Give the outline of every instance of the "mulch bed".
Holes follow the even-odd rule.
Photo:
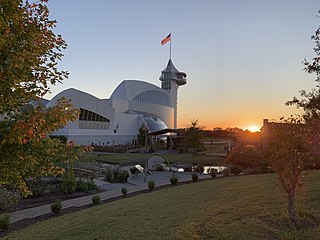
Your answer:
[[[93,191],[83,192],[76,192],[71,194],[67,194],[61,193],[63,192],[57,193],[47,194],[39,197],[35,197],[31,196],[27,198],[22,199],[18,205],[13,210],[13,211],[17,211],[21,210],[40,206],[53,203],[58,199],[62,201],[65,200],[76,198],[93,194],[98,193],[100,192],[96,190],[91,190]]]
[[[66,200],[80,197],[95,194],[102,191],[93,190],[86,192],[77,192],[67,195],[63,193],[58,193],[46,194],[39,197],[35,197],[31,196],[27,198],[22,199],[20,202],[11,212],[18,211],[26,209],[54,203],[58,199],[62,201]],[[26,227],[38,222],[48,219],[55,216],[52,212],[48,214],[43,215],[33,218],[29,218],[10,224],[9,230],[3,231],[0,230],[0,238],[10,233]],[[93,206],[91,205],[87,205],[89,206],[78,207],[74,207],[63,209],[61,215],[69,213]]]

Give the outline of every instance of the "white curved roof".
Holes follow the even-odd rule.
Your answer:
[[[71,88],[64,90],[56,95],[51,99],[47,105],[47,107],[53,106],[55,104],[57,100],[63,97],[65,97],[67,100],[72,99],[72,103],[74,104],[78,104],[81,102],[85,103],[86,102],[93,102],[100,101],[100,99],[90,94],[77,89]]]
[[[112,99],[125,100],[132,100],[138,95],[143,92],[153,90],[161,92],[169,96],[168,92],[164,90],[157,86],[150,83],[138,80],[123,80],[114,91],[111,96],[110,98]]]

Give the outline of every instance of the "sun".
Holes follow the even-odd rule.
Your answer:
[[[254,125],[250,126],[245,129],[248,130],[251,132],[259,132],[260,130],[260,128]]]

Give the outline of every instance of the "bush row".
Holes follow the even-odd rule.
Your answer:
[[[110,167],[106,169],[105,177],[105,181],[112,182],[123,182],[121,183],[127,182],[127,180],[129,176],[129,172],[120,168],[116,167],[112,168]]]

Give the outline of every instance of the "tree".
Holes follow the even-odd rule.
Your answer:
[[[315,46],[313,49],[316,55],[311,61],[304,59],[304,69],[307,73],[312,74],[316,74],[316,87],[309,92],[302,90],[300,92],[300,99],[294,96],[293,100],[286,102],[287,105],[294,105],[304,110],[303,117],[307,124],[309,133],[311,133],[307,136],[311,147],[311,151],[315,153],[320,154],[320,25],[311,38],[315,42]],[[317,11],[320,13],[320,10]]]
[[[202,135],[202,131],[204,128],[204,127],[199,125],[198,122],[198,120],[191,120],[191,123],[186,127],[184,135],[185,139],[184,140],[184,145],[185,149],[190,149],[190,150],[193,155],[198,151],[196,150],[200,150],[204,149],[203,140],[202,142],[203,137]]]
[[[75,160],[83,149],[71,143],[64,143],[57,139],[45,138],[48,134],[64,126],[70,121],[75,120],[78,116],[78,111],[72,108],[70,102],[65,99],[60,99],[55,106],[46,109],[40,104],[36,104],[50,89],[49,84],[55,84],[63,81],[69,74],[64,71],[59,71],[57,65],[63,55],[61,51],[66,48],[66,44],[60,35],[56,35],[53,31],[57,21],[48,19],[49,11],[46,5],[47,0],[43,0],[32,3],[21,0],[0,0],[0,114],[1,118],[0,125],[0,186],[6,186],[19,189],[22,194],[26,195],[31,194],[26,185],[25,179],[51,174],[55,175],[63,171],[59,164]]]
[[[138,132],[137,137],[138,145],[141,146],[145,146],[146,144],[147,139],[147,135],[149,131],[147,127],[143,124],[142,124],[139,129],[139,134]]]
[[[288,214],[291,220],[295,223],[296,219],[296,214],[294,202],[297,187],[302,187],[306,160],[310,160],[307,141],[305,139],[306,134],[307,136],[306,126],[301,118],[291,117],[287,119],[283,119],[277,124],[273,126],[273,137],[267,152],[267,158],[272,168],[276,173],[280,182],[288,197]]]
[[[226,158],[226,163],[232,165],[238,165],[242,167],[243,168],[260,168],[265,164],[263,161],[263,155],[260,149],[257,149],[256,146],[247,144],[242,142],[238,142],[235,146],[228,154]]]
[[[274,171],[276,172],[281,183],[288,196],[288,213],[291,219],[295,222],[296,216],[294,204],[295,193],[297,188],[302,186],[305,168],[310,160],[309,152],[314,153],[320,152],[320,27],[318,27],[311,39],[314,40],[316,46],[314,48],[316,55],[311,61],[304,60],[304,69],[307,73],[316,74],[316,87],[309,92],[309,93],[304,90],[300,91],[300,99],[294,97],[293,100],[286,102],[286,105],[294,105],[304,110],[304,113],[302,117],[291,117],[287,119],[282,119],[280,123],[276,125],[273,125],[273,138],[268,150],[268,159]]]

